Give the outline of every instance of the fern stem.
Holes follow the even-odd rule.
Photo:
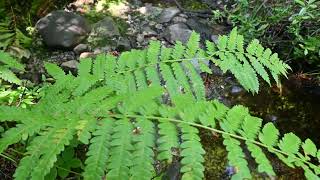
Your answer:
[[[83,177],[83,175],[74,171],[70,170],[64,168],[59,166],[54,166],[57,168],[68,172],[79,176],[82,177]]]
[[[245,141],[250,142],[263,147],[269,149],[270,152],[274,152],[280,153],[284,155],[289,156],[289,154],[285,152],[270,146],[269,146],[257,141],[245,138],[245,137],[230,133],[217,129],[208,127],[200,124],[189,122],[172,118],[167,118],[154,116],[150,116],[132,115],[128,115],[114,114],[109,116],[119,118],[127,117],[125,118],[143,118],[155,120],[161,120],[187,124],[192,126],[201,128],[205,129],[218,133],[228,135],[231,137],[232,137]],[[313,164],[301,158],[295,157],[294,158],[307,164]]]

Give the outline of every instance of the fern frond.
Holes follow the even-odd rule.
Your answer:
[[[224,140],[223,143],[226,147],[226,149],[228,152],[228,153],[227,157],[229,161],[229,165],[233,167],[237,170],[235,174],[232,177],[232,179],[251,179],[252,177],[250,173],[250,171],[248,167],[248,163],[245,158],[245,156],[241,147],[240,146],[240,142],[237,140],[227,135],[223,135]]]
[[[132,156],[133,156],[131,152],[134,148],[132,144],[132,140],[133,126],[129,120],[127,119],[121,119],[116,121],[114,129],[113,128],[114,134],[112,135],[112,139],[110,143],[110,153],[109,162],[107,167],[108,167],[107,179],[113,180],[124,179],[129,179],[130,174],[129,173],[129,168],[133,165]]]
[[[155,141],[156,137],[155,136],[156,132],[155,130],[155,126],[152,121],[142,118],[141,119],[137,119],[137,121],[135,124],[135,129],[136,133],[133,136],[133,145],[134,149],[132,154],[133,158],[133,165],[130,169],[130,173],[131,179],[142,179],[147,180],[152,179],[152,178],[155,173],[155,171],[153,165],[153,161],[154,155],[153,148],[155,148]]]
[[[41,150],[42,150],[46,147],[44,146],[48,146],[47,141],[48,136],[49,138],[49,133],[47,132],[45,132],[41,135],[43,136],[38,136],[33,139],[30,144],[26,149],[27,151],[27,156],[23,157],[20,162],[19,165],[16,170],[14,175],[15,179],[19,180],[23,180],[28,179],[33,169],[37,164],[36,164],[42,152]]]
[[[207,43],[207,50],[215,51],[217,52],[208,52],[207,55],[211,56],[211,60],[225,72],[229,70],[239,81],[241,85],[243,85],[245,89],[253,93],[257,93],[259,90],[259,84],[258,80],[257,75],[261,76],[263,80],[267,82],[270,86],[270,80],[269,75],[267,69],[271,75],[278,85],[280,83],[279,79],[281,75],[286,76],[287,72],[290,68],[287,64],[283,63],[278,57],[277,54],[272,54],[272,52],[268,49],[265,50],[256,39],[249,43],[245,52],[244,49],[244,42],[243,37],[237,33],[237,28],[234,28],[231,32],[229,36],[220,36],[217,43],[218,50],[216,51],[212,43]],[[218,57],[220,59],[215,59]]]
[[[196,128],[189,125],[181,124],[180,126],[182,134],[182,141],[183,141],[181,145],[182,150],[180,154],[182,157],[181,163],[182,165],[181,172],[183,173],[182,178],[183,180],[198,179],[202,179],[204,176],[204,169],[205,169],[203,165],[204,159],[203,154],[204,156],[205,152],[200,142],[200,138],[198,135],[198,131]]]
[[[20,85],[21,84],[21,80],[9,69],[16,69],[22,71],[24,71],[24,65],[23,65],[20,63],[14,58],[7,53],[0,51],[0,79],[2,79],[11,83],[12,83]]]
[[[33,135],[43,127],[44,127],[45,124],[40,122],[38,123],[37,124],[34,120],[33,122],[29,122],[28,124],[19,124],[15,127],[8,130],[2,134],[2,136],[0,140],[0,153],[4,151],[10,145],[17,143],[22,140],[28,138],[28,137]]]
[[[158,149],[159,152],[157,156],[157,159],[162,161],[166,161],[170,164],[172,162],[173,158],[173,154],[172,152],[173,148],[177,148],[181,145],[179,145],[178,131],[176,126],[174,123],[166,121],[159,121],[158,128],[158,133],[160,137],[157,139]],[[176,113],[171,113],[169,108],[161,108],[160,113],[163,117],[169,117],[167,118],[174,117]]]
[[[110,149],[110,145],[109,143],[111,140],[111,135],[114,122],[112,119],[103,119],[97,127],[97,129],[93,132],[93,136],[94,136],[90,141],[89,151],[86,154],[88,157],[85,162],[86,165],[84,171],[83,175],[85,180],[92,180],[101,179],[105,174],[105,172],[107,168],[107,161]]]
[[[56,129],[58,130],[53,131],[52,135],[48,137],[47,142],[48,144],[52,144],[50,146],[46,146],[46,148],[42,150],[43,155],[42,155],[31,173],[31,179],[43,179],[50,171],[54,164],[57,160],[56,156],[62,152],[64,150],[65,146],[69,145],[74,133],[74,129],[73,128],[75,124],[73,122],[68,124],[62,128]]]
[[[259,90],[258,74],[267,82],[269,77],[277,78],[281,75],[285,75],[289,68],[279,60],[277,56],[269,50],[263,48],[256,39],[244,49],[243,37],[235,30],[228,36],[220,36],[217,46],[208,42],[206,51],[199,49],[199,36],[193,33],[189,42],[185,45],[178,43],[172,48],[161,47],[160,42],[155,41],[145,50],[134,50],[124,53],[118,58],[111,55],[99,55],[96,60],[90,59],[81,59],[78,75],[66,74],[57,65],[46,64],[47,71],[55,79],[55,83],[46,87],[43,96],[38,103],[27,110],[22,110],[15,108],[0,107],[0,122],[13,121],[18,124],[3,133],[0,142],[0,152],[4,151],[11,145],[28,139],[31,143],[27,145],[27,151],[14,175],[15,179],[43,179],[53,169],[58,156],[73,140],[78,144],[90,144],[83,174],[85,179],[151,179],[155,174],[154,163],[156,159],[167,165],[181,158],[181,165],[182,179],[202,179],[204,175],[204,152],[198,133],[200,128],[222,134],[223,142],[228,152],[229,165],[233,167],[236,171],[231,179],[246,179],[251,178],[246,155],[251,155],[256,161],[258,171],[272,176],[275,175],[271,164],[267,158],[266,152],[274,154],[283,162],[292,167],[300,167],[304,170],[306,178],[317,179],[320,173],[320,167],[310,159],[320,158],[320,151],[310,139],[303,142],[292,133],[286,134],[279,140],[279,131],[272,123],[268,123],[262,127],[262,119],[251,116],[247,108],[243,106],[236,106],[229,108],[217,101],[206,101],[203,82],[193,63],[205,64],[206,59],[210,59],[224,70],[232,72],[244,87],[250,91],[255,92]],[[164,100],[160,97],[170,95],[169,101]],[[208,71],[207,67],[201,70]],[[247,148],[246,154],[243,148]]]
[[[24,71],[24,67],[25,68],[23,64],[19,63],[17,60],[7,53],[2,51],[0,51],[0,62],[6,65],[4,66],[8,68],[12,68],[22,71]]]

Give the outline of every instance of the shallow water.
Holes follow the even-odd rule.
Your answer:
[[[309,82],[299,82],[300,80],[295,78],[291,78],[283,81],[282,88],[270,87],[265,85],[261,87],[259,94],[255,95],[243,91],[232,94],[231,90],[235,83],[229,80],[231,77],[223,77],[211,76],[207,82],[207,88],[212,91],[218,92],[219,97],[214,96],[220,99],[221,101],[230,106],[240,104],[249,108],[250,113],[265,120],[262,123],[273,122],[283,136],[284,133],[292,132],[299,136],[303,142],[306,138],[310,138],[315,144],[320,145],[320,134],[318,133],[320,130],[320,95],[319,86],[314,84],[308,86]],[[206,179],[228,179],[225,172],[224,172],[227,166],[226,153],[224,149],[220,150],[223,146],[220,140],[214,140],[213,136],[208,135],[208,133],[203,133],[202,138],[204,138],[203,143],[207,152],[206,157]],[[287,167],[276,158],[272,156],[268,156],[279,179],[304,179],[303,171],[299,169],[292,169]],[[249,159],[249,166],[254,169],[256,168],[255,162]],[[255,179],[262,179],[261,174],[256,173]],[[214,172],[214,170],[219,170],[218,172]],[[208,98],[214,98],[213,96]]]

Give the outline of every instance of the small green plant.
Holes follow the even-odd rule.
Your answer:
[[[0,79],[2,79],[11,83],[17,84],[19,85],[21,84],[21,80],[9,69],[15,69],[20,71],[24,71],[24,65],[23,65],[17,61],[17,60],[7,53],[2,51],[0,51]]]
[[[67,74],[55,64],[46,63],[47,72],[57,81],[44,89],[44,94],[37,104],[28,109],[5,106],[0,106],[0,122],[14,122],[18,124],[4,132],[0,141],[0,152],[4,152],[10,145],[23,141],[27,143],[26,151],[15,172],[14,178],[18,180],[33,179],[46,179],[59,164],[58,156],[68,151],[73,141],[77,144],[85,144],[88,148],[86,155],[84,170],[81,175],[86,180],[106,179],[110,180],[127,179],[144,179],[149,180],[158,175],[153,165],[156,160],[166,164],[172,163],[176,155],[181,159],[182,180],[200,179],[204,177],[204,151],[200,142],[199,129],[204,129],[222,134],[228,154],[229,164],[237,169],[232,179],[250,179],[251,175],[242,144],[246,147],[258,165],[257,170],[272,176],[276,175],[267,157],[266,152],[274,154],[282,161],[291,167],[302,167],[308,179],[318,179],[320,169],[317,163],[313,164],[311,158],[320,160],[320,152],[312,141],[308,139],[303,142],[293,133],[288,133],[279,139],[279,131],[271,122],[263,125],[261,119],[251,116],[247,108],[240,106],[229,108],[217,101],[206,101],[203,81],[190,61],[198,61],[203,72],[209,71],[208,67],[204,66],[204,61],[210,59],[225,70],[229,70],[235,74],[237,78],[246,78],[240,81],[249,91],[255,92],[260,88],[254,83],[257,78],[253,76],[243,77],[249,74],[261,74],[261,68],[250,64],[259,63],[277,79],[289,67],[277,58],[270,51],[259,48],[258,42],[254,41],[244,51],[242,38],[234,28],[230,36],[221,36],[217,45],[208,42],[206,51],[199,49],[199,35],[193,33],[187,45],[183,45],[179,42],[172,48],[161,47],[160,42],[152,42],[149,48],[144,50],[134,50],[122,53],[118,59],[110,54],[100,54],[95,60],[89,59],[82,59],[79,65],[78,75]],[[178,154],[173,153],[173,149],[177,149]],[[267,80],[267,76],[262,75],[263,79]],[[267,56],[260,56],[261,52]],[[248,72],[244,74],[243,68]],[[223,56],[232,57],[228,59]],[[240,74],[234,71],[239,70]]]
[[[20,86],[16,88],[13,88],[12,85],[4,85],[0,83],[0,104],[2,105],[15,106],[19,106],[23,108],[27,108],[34,104],[39,97],[40,99],[40,92],[41,88],[30,89],[26,87]]]
[[[319,64],[319,58],[318,45],[315,40],[319,39],[320,14],[318,10],[320,6],[320,1],[313,0],[303,1],[299,0],[289,1],[269,1],[247,0],[243,0],[239,1],[232,1],[233,5],[220,14],[225,14],[224,16],[235,26],[239,26],[239,32],[244,35],[245,39],[257,38],[265,45],[271,48],[275,48],[282,52],[283,56],[291,59],[300,60],[306,60],[311,63]]]

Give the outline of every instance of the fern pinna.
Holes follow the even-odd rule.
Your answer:
[[[259,62],[266,73],[268,69],[277,82],[279,75],[286,74],[287,66],[277,59],[270,60],[266,55],[262,59],[259,55],[259,45],[255,45],[256,49],[253,54],[248,46],[247,52],[236,51],[232,46],[242,46],[241,38],[234,29],[229,37],[225,36],[221,37],[216,50],[214,44],[207,42],[207,51],[199,49],[199,36],[193,33],[188,44],[184,45],[178,42],[173,48],[161,47],[159,42],[152,42],[147,50],[134,50],[122,53],[118,58],[111,55],[100,55],[95,59],[82,59],[80,63],[77,77],[66,73],[54,64],[45,64],[47,71],[57,81],[52,85],[47,86],[40,101],[29,109],[0,106],[0,122],[15,122],[16,126],[4,132],[0,141],[0,152],[4,152],[10,145],[24,141],[27,145],[26,151],[18,166],[14,175],[14,179],[45,179],[54,167],[58,156],[74,141],[88,146],[82,175],[84,179],[144,179],[149,180],[158,175],[154,166],[156,160],[169,164],[178,156],[181,160],[181,178],[185,180],[204,178],[203,156],[205,152],[200,142],[199,129],[205,129],[222,134],[228,154],[229,164],[237,169],[232,179],[250,179],[251,175],[243,148],[248,149],[251,155],[256,161],[258,171],[274,177],[275,173],[266,155],[266,151],[274,154],[290,167],[300,167],[304,169],[305,174],[308,179],[318,179],[320,169],[315,160],[320,160],[320,152],[309,138],[304,143],[293,133],[286,134],[280,139],[278,129],[270,122],[262,126],[262,120],[249,114],[248,109],[242,106],[237,106],[229,108],[217,101],[205,101],[204,85],[201,78],[191,62],[196,60],[201,70],[206,72],[209,70],[205,65],[208,58],[225,70],[230,70],[238,78],[242,77],[234,70],[251,67],[251,73],[262,74],[261,68],[256,68]],[[254,82],[256,74],[239,82],[250,91],[255,92],[259,89]],[[237,53],[237,57],[226,60],[223,56],[230,56]],[[268,54],[269,50],[262,49],[263,54]],[[223,61],[231,61],[229,66]],[[240,56],[242,63],[237,62]],[[266,81],[268,76],[263,75]],[[250,63],[246,60],[251,58]]]
[[[11,83],[17,84],[19,85],[21,84],[21,80],[9,69],[16,69],[22,71],[24,71],[24,66],[20,63],[14,58],[7,53],[2,51],[0,51],[0,80],[2,79]]]

